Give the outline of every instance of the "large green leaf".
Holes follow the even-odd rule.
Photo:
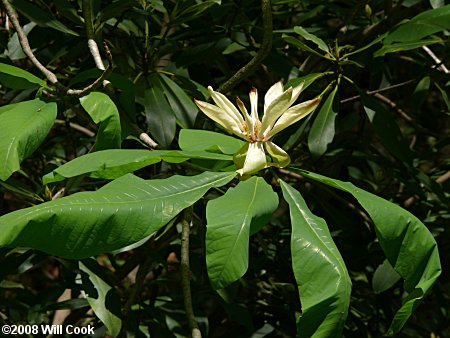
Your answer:
[[[397,42],[415,42],[427,36],[450,28],[450,5],[446,5],[438,8],[425,11],[416,16],[410,20],[400,25],[385,38],[384,44],[387,45]]]
[[[179,137],[179,145],[181,149],[191,151],[208,151],[215,152],[219,151],[225,154],[233,155],[241,148],[244,143],[244,141],[235,138],[221,133],[212,132],[212,131],[188,129],[181,129]]]
[[[206,172],[199,175],[190,177],[180,176],[173,176],[167,179],[155,180],[144,180],[131,174],[126,175],[93,192],[83,192],[10,213],[0,217],[0,247],[28,247],[37,249],[53,255],[76,259],[89,257],[98,253],[116,250],[139,241],[158,230],[185,208],[193,204],[204,195],[209,188],[221,186],[233,179],[235,173],[222,173]]]
[[[162,82],[163,88],[165,88],[164,93],[179,123],[182,128],[189,128],[193,127],[198,111],[198,109],[191,98],[170,78],[163,74],[158,74]]]
[[[236,188],[231,188],[222,196],[208,203],[206,210],[207,223],[206,242],[206,259],[209,277],[213,288],[220,289],[225,287],[243,276],[248,267],[248,256],[249,236],[264,226],[278,206],[278,197],[264,179],[259,177],[253,177],[245,181],[240,182]]]
[[[351,289],[351,281],[343,260],[334,242],[325,221],[311,212],[299,192],[284,182],[280,181],[284,198],[289,203],[292,227],[291,248],[292,262],[294,273],[298,286],[302,308],[302,313],[297,322],[297,330],[299,337],[341,337],[342,331],[348,311]]]
[[[6,64],[0,63],[0,82],[7,87],[14,89],[25,89],[42,87],[46,87],[46,82],[32,74],[20,68]]]
[[[109,285],[99,276],[87,266],[81,262],[79,262],[80,270],[86,274],[88,278],[82,278],[83,282],[83,288],[86,294],[87,300],[92,309],[97,316],[107,328],[109,332],[113,337],[117,337],[120,331],[122,323],[121,319],[109,310],[110,303],[116,303],[120,304],[120,300],[117,294],[111,286]]]
[[[171,107],[168,102],[164,94],[164,91],[157,76],[153,74],[149,79],[150,88],[144,92],[144,98],[145,114],[147,123],[147,127],[151,134],[162,147],[168,148],[175,137],[176,127],[176,119]]]
[[[56,103],[48,103],[38,99],[26,101],[0,107],[0,125],[2,128],[2,135],[0,139],[0,179],[5,180],[14,172],[20,169],[20,163],[26,158],[33,153],[42,142],[52,127],[56,118],[57,110]]]
[[[354,196],[372,219],[379,242],[389,262],[404,280],[404,288],[407,294],[402,306],[396,314],[389,329],[389,334],[398,333],[410,316],[420,303],[425,295],[431,288],[441,273],[441,268],[437,244],[432,235],[422,222],[413,215],[399,206],[361,189],[348,182],[344,182],[317,174],[302,170],[294,169],[298,173],[306,177],[347,192]]]
[[[326,151],[328,146],[333,140],[335,133],[335,119],[338,111],[336,95],[338,87],[337,85],[323,104],[311,127],[308,137],[308,146],[313,156],[318,157],[322,156]]]
[[[227,155],[198,151],[155,150],[154,151],[133,149],[110,149],[87,154],[77,158],[59,167],[43,177],[43,183],[46,184],[82,175],[88,175],[93,178],[114,179],[163,160],[170,163],[180,163],[192,158],[199,159],[210,159],[217,160],[232,161],[232,157]]]
[[[406,143],[399,127],[389,111],[381,104],[377,100],[361,91],[359,91],[364,108],[369,119],[382,144],[395,156],[402,161],[408,163],[412,163],[413,156],[411,151]]]
[[[26,16],[29,20],[35,22],[40,26],[49,27],[67,34],[78,36],[78,34],[72,30],[68,28],[63,24],[59,21],[50,13],[41,9],[40,7],[33,4],[28,1],[22,0],[11,0],[13,6]]]
[[[95,123],[100,124],[96,140],[96,150],[101,150],[113,148],[120,148],[121,140],[121,127],[119,113],[117,108],[113,101],[106,94],[99,92],[92,92],[88,95],[80,98],[80,102],[83,107],[91,117]]]

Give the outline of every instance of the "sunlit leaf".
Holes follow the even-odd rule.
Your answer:
[[[284,197],[289,205],[292,229],[291,246],[292,264],[299,291],[302,308],[302,313],[297,322],[297,332],[299,337],[341,337],[350,301],[351,281],[343,260],[332,238],[326,223],[323,219],[314,215],[310,210],[299,192],[284,182],[280,181]]]
[[[240,182],[236,188],[230,188],[223,196],[209,202],[206,209],[207,224],[206,241],[206,259],[209,277],[213,288],[218,289],[223,288],[242,277],[248,268],[248,258],[249,236],[265,225],[278,205],[278,198],[270,186],[261,177],[253,177],[245,181]]]
[[[99,124],[99,128],[96,140],[96,150],[101,150],[115,148],[120,148],[121,140],[121,129],[119,113],[115,104],[106,94],[99,92],[92,92],[85,97],[80,98],[80,102],[83,107],[91,117],[95,123]]]
[[[57,109],[56,102],[48,103],[38,99],[26,101],[0,107],[0,126],[2,126],[2,136],[0,139],[0,169],[0,179],[5,180],[14,172],[20,169],[20,163],[35,151],[45,138],[52,127],[56,117]]]
[[[134,243],[150,235],[158,230],[184,209],[194,203],[204,195],[208,189],[226,184],[234,177],[235,173],[218,173],[206,172],[199,175],[190,177],[180,176],[173,176],[167,179],[155,180],[144,180],[131,174],[125,175],[96,191],[78,193],[28,208],[15,211],[0,217],[0,247],[25,247],[34,248],[56,256],[75,259],[86,258],[102,252],[110,252]]]
[[[394,334],[400,331],[414,310],[418,307],[441,273],[441,268],[437,244],[430,232],[419,219],[399,206],[361,189],[348,182],[341,181],[303,170],[293,169],[298,173],[308,178],[347,192],[354,196],[369,215],[373,222],[378,240],[389,262],[404,280],[404,289],[407,295],[403,300],[403,304],[396,314],[389,329],[389,334]]]

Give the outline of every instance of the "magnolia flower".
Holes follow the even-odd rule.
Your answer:
[[[313,112],[320,102],[320,97],[307,101],[291,107],[301,93],[304,83],[294,88],[283,89],[282,82],[277,82],[267,92],[264,99],[264,113],[261,121],[257,111],[258,94],[256,88],[252,88],[249,95],[251,108],[249,113],[241,100],[237,97],[237,105],[239,110],[222,94],[213,90],[211,86],[208,87],[215,105],[203,101],[195,100],[200,110],[210,118],[234,134],[247,141],[234,156],[234,161],[238,169],[237,172],[241,175],[253,173],[270,166],[285,167],[290,163],[290,157],[282,148],[274,144],[271,139],[279,132]],[[266,152],[270,156],[270,160],[267,159]]]

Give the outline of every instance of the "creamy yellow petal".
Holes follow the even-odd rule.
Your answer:
[[[249,145],[243,168],[236,171],[241,175],[249,174],[254,173],[262,169],[266,168],[267,164],[266,156],[264,151],[263,142],[252,142],[254,143],[249,143]]]
[[[244,120],[241,114],[238,110],[228,98],[224,95],[218,92],[214,91],[212,87],[208,85],[208,89],[211,95],[211,97],[216,104],[216,105],[222,109],[239,124],[242,126],[244,122]]]
[[[248,140],[246,133],[243,133],[242,126],[239,122],[223,109],[216,106],[203,101],[195,100],[196,105],[198,106],[201,111],[211,119],[219,124],[229,131],[242,138]]]
[[[290,106],[296,101],[303,89],[304,83],[304,81],[302,81],[299,85],[293,88],[293,91],[291,99],[289,106]]]
[[[270,87],[266,94],[264,98],[264,111],[266,111],[268,106],[278,97],[284,92],[283,90],[283,86],[281,80]]]
[[[283,93],[274,100],[270,104],[267,108],[262,119],[261,132],[258,139],[262,140],[267,137],[274,124],[278,119],[289,107],[292,95],[293,88],[291,87]]]
[[[277,121],[271,130],[268,136],[269,139],[282,130],[303,118],[314,111],[320,102],[320,97],[316,98],[302,103],[294,106],[288,109]]]

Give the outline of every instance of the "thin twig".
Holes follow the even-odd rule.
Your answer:
[[[397,111],[397,112],[402,118],[413,126],[419,131],[430,135],[437,136],[439,135],[433,131],[423,127],[419,124],[415,122],[416,121],[403,110],[397,106],[397,104],[385,96],[379,93],[374,93],[374,97],[386,104],[391,108]]]
[[[181,223],[182,224],[181,241],[181,262],[180,266],[181,270],[181,281],[185,307],[186,315],[189,325],[191,332],[192,338],[201,338],[201,333],[195,318],[192,303],[192,299],[190,285],[190,278],[189,255],[189,242],[190,222],[184,218]]]
[[[261,46],[256,55],[244,66],[238,71],[229,79],[219,87],[218,91],[224,93],[229,92],[233,88],[239,83],[246,78],[258,68],[269,53],[272,47],[272,15],[271,4],[270,0],[261,0],[262,14],[263,24],[262,28],[263,30],[263,36]]]
[[[19,41],[23,51],[34,65],[35,65],[48,80],[48,81],[54,85],[58,85],[59,83],[57,78],[55,74],[42,65],[39,61],[35,56],[32,51],[25,33],[19,22],[17,13],[11,5],[8,0],[1,0],[7,12],[9,18],[12,24],[15,29],[18,36]]]
[[[92,131],[82,126],[75,123],[69,122],[69,127],[82,133],[89,137],[94,137],[95,135],[96,134]],[[56,118],[55,123],[61,125],[66,125],[66,121],[58,119],[57,120]]]
[[[442,60],[438,58],[435,54],[430,48],[426,46],[422,46],[422,48],[435,62],[437,66],[437,69],[447,74],[449,74],[450,72],[446,67]]]
[[[82,89],[71,89],[67,90],[66,94],[69,95],[77,97],[82,97],[88,94],[92,91],[99,87],[101,83],[103,86],[106,80],[109,84],[109,82],[106,78],[111,72],[111,68],[108,66],[103,72],[100,77],[95,80],[95,81]]]
[[[400,87],[416,82],[416,79],[412,79],[400,83],[389,86],[376,90],[371,91],[367,91],[366,94],[371,95],[375,95],[373,94],[379,93]],[[349,102],[354,101],[360,98],[360,95],[356,95],[342,100],[340,102],[341,104]]]

